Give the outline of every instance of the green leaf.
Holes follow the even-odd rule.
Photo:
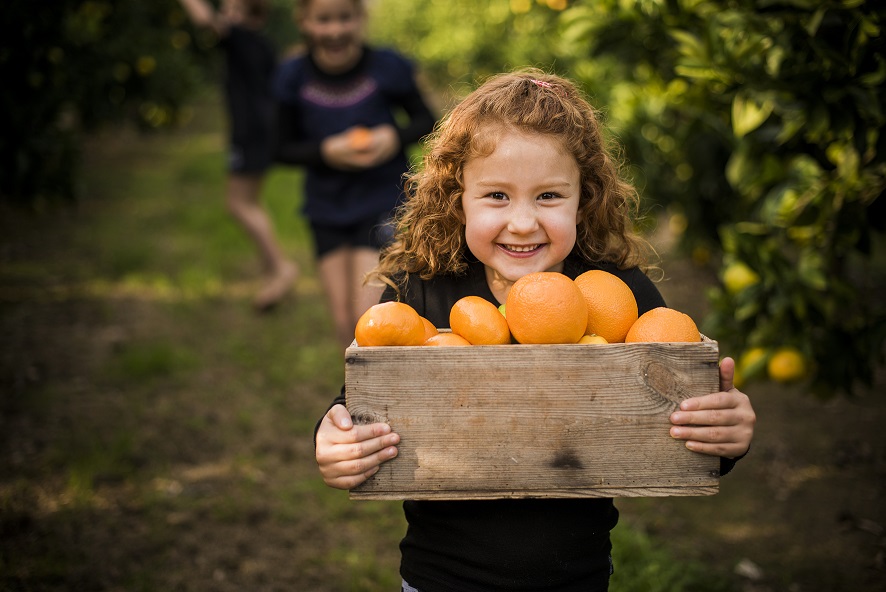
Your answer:
[[[767,98],[760,100],[745,93],[737,93],[733,100],[732,109],[732,120],[733,132],[737,138],[741,138],[756,129],[768,119],[774,108],[774,102],[771,98]]]

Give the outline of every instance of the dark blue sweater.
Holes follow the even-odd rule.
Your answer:
[[[275,143],[275,157],[279,162],[307,167],[304,213],[312,222],[324,225],[343,226],[387,213],[397,205],[402,195],[402,176],[409,170],[404,148],[432,131],[435,119],[422,98],[416,83],[412,64],[393,50],[365,48],[359,63],[350,71],[337,75],[326,74],[318,68],[309,54],[297,57],[283,63],[276,74],[273,88],[278,104],[278,134]],[[371,127],[388,123],[397,127],[402,148],[394,158],[375,168],[358,171],[343,171],[329,167],[321,157],[320,144],[323,139],[357,125]],[[409,123],[398,125],[397,112],[405,113]]]

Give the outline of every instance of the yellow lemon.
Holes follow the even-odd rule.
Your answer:
[[[805,377],[807,373],[807,364],[804,356],[798,349],[791,347],[782,347],[774,352],[768,361],[767,370],[771,379],[782,383],[797,381]]]
[[[760,276],[745,263],[739,261],[729,264],[723,272],[723,283],[729,293],[735,294],[753,285],[757,284],[760,280]]]
[[[768,350],[762,347],[753,347],[743,352],[736,365],[736,373],[741,373],[743,377],[749,379],[759,375],[765,369],[767,364]]]

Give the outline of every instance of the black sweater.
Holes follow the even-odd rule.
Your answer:
[[[489,592],[493,591],[588,592],[607,590],[610,571],[610,530],[617,524],[618,514],[611,498],[581,499],[515,499],[464,501],[405,501],[403,505],[409,528],[400,545],[402,556],[400,573],[404,579],[422,592]],[[427,281],[413,278],[401,290],[401,298],[438,327],[448,327],[450,307],[462,296],[476,295],[497,303],[486,282],[482,264],[477,262],[462,276],[439,276]],[[589,269],[603,269],[620,277],[634,292],[640,313],[666,304],[654,284],[638,269],[619,270],[613,265],[596,265],[571,257],[566,260],[563,273],[572,278]],[[727,459],[721,459],[721,472],[729,471],[734,463]],[[396,293],[389,287],[381,301],[396,300]],[[335,401],[344,404],[344,396]]]

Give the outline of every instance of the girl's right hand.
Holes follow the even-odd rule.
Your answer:
[[[340,489],[352,489],[376,473],[382,463],[395,457],[398,452],[396,446],[399,442],[399,435],[393,432],[387,423],[377,423],[365,425],[354,425],[349,412],[343,405],[337,404],[330,409],[324,417],[317,432],[315,457],[324,480],[328,486]]]

